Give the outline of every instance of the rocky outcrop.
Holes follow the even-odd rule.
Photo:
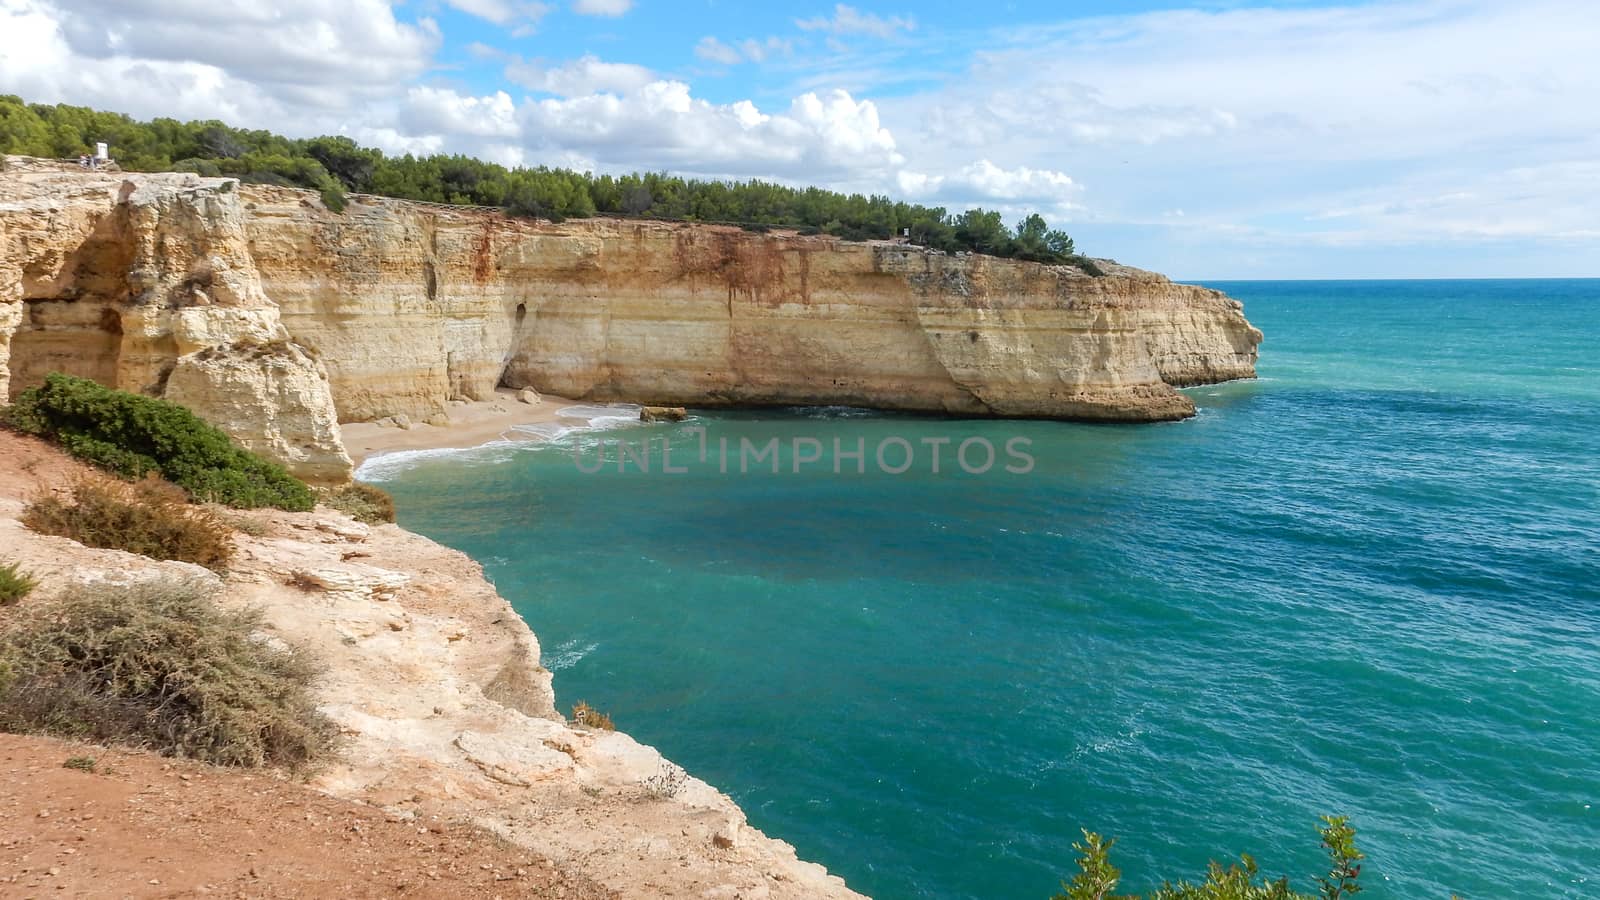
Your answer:
[[[298,345],[282,340],[264,344],[249,340],[207,347],[179,357],[166,381],[164,398],[182,405],[227,432],[245,448],[282,462],[300,478],[316,483],[339,483],[349,479],[353,463],[342,442],[328,377],[324,369]]]
[[[1191,415],[1194,404],[1174,387],[1252,376],[1260,335],[1226,295],[1111,263],[1104,278],[1072,268],[933,251],[891,242],[862,243],[698,225],[602,219],[553,224],[510,219],[495,212],[363,197],[335,215],[311,193],[180,174],[124,175],[31,164],[0,176],[0,383],[13,394],[55,369],[158,395],[174,391],[243,442],[320,481],[347,478],[350,468],[333,421],[437,420],[451,399],[487,400],[499,386],[589,400],[691,406],[840,404],[964,415],[1156,422]],[[272,356],[237,352],[238,343],[280,343],[293,351]]]
[[[0,394],[11,397],[57,370],[117,387],[162,396],[188,406],[250,448],[283,462],[296,474],[312,482],[347,482],[353,467],[341,441],[327,373],[284,329],[278,307],[263,290],[249,247],[246,209],[232,181],[177,174],[125,176],[36,163],[24,166],[12,163],[0,177]]]
[[[318,790],[383,808],[395,819],[471,821],[569,868],[588,872],[623,897],[845,898],[858,896],[820,866],[799,860],[791,846],[757,831],[731,799],[623,733],[571,725],[557,712],[550,671],[541,666],[538,640],[470,558],[392,525],[369,527],[323,507],[311,513],[231,512],[231,518],[251,520],[235,538],[238,554],[225,576],[185,563],[165,562],[34,533],[18,522],[27,499],[84,473],[86,467],[39,441],[0,431],[0,541],[7,559],[39,579],[41,593],[69,590],[76,583],[176,575],[215,585],[222,605],[259,611],[264,639],[300,648],[320,663],[319,707],[339,725],[338,754],[311,781]],[[269,859],[275,847],[269,842],[258,846]]]
[[[670,407],[646,406],[641,408],[639,417],[640,421],[647,423],[670,422],[680,422],[686,420],[688,416],[687,410],[682,407]]]

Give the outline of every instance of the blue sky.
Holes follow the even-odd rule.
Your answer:
[[[212,118],[299,135],[340,132],[393,152],[465,152],[513,165],[564,165],[599,171],[666,170],[713,177],[757,177],[900,197],[960,209],[979,204],[1016,218],[1033,209],[1072,232],[1083,250],[1186,278],[1600,275],[1600,14],[1589,0],[1415,0],[1356,3],[1267,2],[907,3],[882,0],[756,4],[703,0],[289,0],[232,7],[209,0],[0,0],[0,89],[38,101],[77,103],[147,115]]]

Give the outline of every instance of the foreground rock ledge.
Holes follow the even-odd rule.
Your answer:
[[[444,413],[451,399],[489,400],[498,386],[593,401],[643,401],[664,406],[842,405],[974,416],[1035,417],[1137,422],[1183,418],[1195,407],[1176,387],[1252,377],[1260,338],[1237,302],[1218,292],[1105,261],[1099,279],[1073,268],[932,251],[893,242],[861,243],[693,224],[599,219],[554,224],[507,218],[499,213],[356,195],[344,214],[331,213],[309,192],[179,174],[115,174],[11,156],[0,178],[0,395],[17,393],[57,369],[129,390],[173,394],[241,441],[313,481],[340,481],[351,472],[337,423],[400,417],[426,422]]]
[[[161,562],[29,532],[16,521],[28,496],[68,482],[85,469],[44,443],[0,430],[0,547],[48,589],[85,582],[176,574],[218,582],[224,605],[260,609],[269,636],[311,651],[327,668],[319,689],[321,707],[341,728],[343,743],[337,759],[313,778],[312,786],[332,795],[381,807],[393,817],[471,821],[628,897],[842,898],[859,896],[820,866],[797,859],[794,848],[751,827],[733,801],[624,734],[568,726],[556,712],[550,673],[540,665],[538,640],[468,557],[392,525],[368,527],[333,511],[234,513],[255,520],[259,536],[237,535],[238,560],[224,580],[194,565]],[[650,783],[679,785],[669,797]]]

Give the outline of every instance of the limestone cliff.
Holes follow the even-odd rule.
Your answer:
[[[1174,387],[1253,376],[1259,334],[1226,295],[1118,265],[1098,279],[1073,268],[932,251],[890,242],[861,243],[699,225],[602,219],[553,224],[510,219],[495,212],[363,197],[335,215],[308,192],[174,174],[89,173],[14,158],[0,178],[0,384],[12,395],[58,369],[117,386],[180,398],[242,441],[314,480],[341,480],[351,471],[336,425],[400,414],[423,421],[440,413],[452,398],[484,399],[501,385],[578,398],[693,406],[839,404],[968,415],[1154,422],[1191,415],[1194,404]]]
[[[231,181],[176,174],[130,175],[69,171],[12,157],[0,179],[0,394],[13,397],[54,370],[87,377],[118,388],[173,397],[225,430],[245,446],[281,461],[305,479],[320,482],[346,482],[353,466],[340,441],[326,370],[302,348],[292,346],[277,307],[264,292],[249,250],[246,211]]]
[[[340,726],[340,749],[310,782],[325,793],[382,807],[395,819],[471,821],[570,869],[588,872],[622,897],[856,898],[841,880],[750,825],[733,800],[622,733],[568,724],[556,711],[551,672],[540,665],[539,641],[470,558],[392,525],[370,527],[323,507],[311,513],[228,512],[250,532],[235,534],[236,558],[225,575],[31,532],[18,521],[28,499],[84,475],[88,468],[40,441],[0,431],[0,541],[7,558],[37,578],[44,592],[71,590],[74,583],[139,580],[164,574],[200,579],[216,586],[222,605],[260,613],[263,639],[298,647],[319,662],[318,706]],[[269,836],[261,836],[265,860],[276,851]]]
[[[326,360],[342,422],[400,414],[425,420],[452,398],[485,399],[500,384],[576,398],[693,406],[825,404],[986,416],[1152,421],[1191,416],[1193,403],[1172,387],[1253,376],[1259,334],[1244,318],[1240,304],[1217,291],[1172,283],[1158,275],[1112,264],[1108,277],[1093,278],[1078,270],[964,254],[954,256],[890,242],[858,243],[784,233],[757,234],[726,227],[602,219],[553,224],[514,220],[489,212],[361,197],[341,216],[320,211],[305,192],[247,185],[252,253],[261,280],[295,339],[317,348]]]

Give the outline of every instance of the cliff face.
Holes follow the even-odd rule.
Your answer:
[[[968,415],[1154,421],[1190,416],[1194,405],[1173,387],[1253,376],[1259,334],[1223,294],[1118,265],[1098,279],[1071,268],[934,252],[886,242],[865,244],[710,226],[605,220],[553,224],[513,220],[491,212],[359,197],[344,214],[331,214],[308,192],[181,175],[94,174],[15,158],[0,179],[0,385],[13,395],[57,369],[124,388],[174,396],[239,439],[313,480],[340,481],[351,471],[336,425],[400,414],[424,420],[443,412],[450,398],[485,399],[501,384],[576,398],[698,406],[839,404]]]
[[[249,248],[246,210],[231,182],[172,174],[130,176],[70,171],[13,157],[0,177],[0,392],[10,398],[58,370],[128,390],[170,396],[230,433],[245,446],[281,461],[308,481],[347,481],[353,465],[340,440],[326,370],[301,348],[292,346],[276,305],[263,290]]]
[[[609,220],[537,225],[488,213],[365,197],[339,217],[312,209],[304,192],[246,186],[252,254],[263,284],[295,339],[316,347],[327,364],[342,421],[364,420],[400,413],[426,420],[452,398],[485,399],[498,384],[577,398],[696,406],[836,404],[969,415],[1151,421],[1190,416],[1194,405],[1172,387],[1253,376],[1259,334],[1244,318],[1240,304],[1213,290],[1175,284],[1153,273],[1112,265],[1109,277],[1093,278],[1073,269],[967,255],[951,256],[891,243],[854,244],[823,237],[749,233],[726,227]]]
[[[0,431],[0,541],[7,558],[40,580],[40,592],[71,591],[74,584],[178,576],[214,585],[222,606],[258,612],[262,639],[298,648],[319,662],[318,705],[339,727],[341,746],[310,782],[322,792],[380,807],[395,820],[474,822],[571,870],[584,870],[625,898],[687,897],[859,898],[823,867],[797,859],[794,848],[755,829],[732,800],[623,733],[570,725],[557,711],[550,671],[541,665],[539,641],[471,559],[390,524],[371,528],[334,511],[230,513],[254,526],[234,536],[237,554],[225,576],[181,562],[160,562],[117,550],[91,549],[69,539],[32,533],[18,521],[28,499],[88,473],[87,467],[40,441]],[[280,851],[269,834],[258,836],[265,864]]]

